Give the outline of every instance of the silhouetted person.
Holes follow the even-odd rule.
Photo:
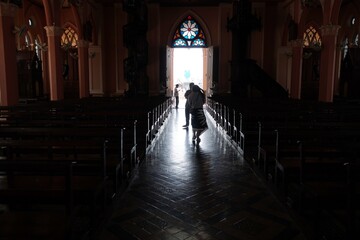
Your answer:
[[[179,93],[180,89],[179,88],[179,84],[176,84],[175,87],[174,91],[175,103],[175,107],[177,110],[179,103]]]
[[[190,107],[189,103],[188,98],[192,91],[192,87],[194,86],[194,83],[190,83],[189,85],[189,89],[185,92],[184,96],[186,100],[185,107],[185,115],[186,121],[185,125],[182,126],[185,128],[187,128],[189,126],[190,114]]]
[[[193,139],[192,137],[193,142],[197,141],[198,144],[201,141],[200,136],[202,133],[206,131],[208,127],[205,114],[204,111],[203,106],[205,103],[206,99],[204,91],[197,85],[192,86],[192,92],[189,96],[188,99],[190,107],[191,118],[191,122],[193,131]]]

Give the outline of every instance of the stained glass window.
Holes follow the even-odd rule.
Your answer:
[[[207,47],[206,38],[204,33],[202,29],[196,21],[190,15],[185,19],[181,23],[177,28],[173,37],[172,47]]]
[[[63,47],[66,46],[76,48],[77,46],[78,36],[74,29],[70,28],[72,27],[67,27],[64,32],[61,38],[61,44]]]
[[[309,26],[307,30],[304,32],[303,37],[303,46],[306,47],[321,47],[321,38],[319,34],[316,29],[312,26]]]

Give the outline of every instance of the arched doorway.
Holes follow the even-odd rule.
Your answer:
[[[70,26],[66,27],[62,36],[61,37],[61,46],[63,50],[63,69],[64,93],[64,98],[79,98],[79,85],[78,62],[78,48],[77,50],[78,35],[76,31]]]
[[[206,37],[202,27],[192,15],[187,15],[177,26],[172,36],[171,46],[168,47],[167,52],[167,72],[166,76],[167,82],[167,95],[172,96],[175,85],[179,84],[181,88],[180,101],[180,108],[185,101],[183,96],[186,90],[189,89],[189,84],[192,82],[204,89],[208,96],[209,95],[212,87],[212,66],[213,60],[212,48],[208,48],[207,35]]]
[[[319,94],[320,67],[321,49],[322,43],[321,38],[317,30],[313,25],[309,25],[303,35],[303,59],[302,76],[301,95],[301,99],[308,100],[318,100]]]

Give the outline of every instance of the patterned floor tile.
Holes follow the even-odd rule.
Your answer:
[[[139,168],[137,175],[130,187],[119,202],[99,239],[178,239],[211,239],[282,240],[295,240],[306,239],[285,209],[262,183],[239,153],[232,146],[207,116],[209,128],[202,136],[202,141],[198,144],[193,144],[191,140],[192,134],[191,126],[187,129],[182,128],[185,119],[184,109],[174,109],[156,142],[147,156],[147,158]]]

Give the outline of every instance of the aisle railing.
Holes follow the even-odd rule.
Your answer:
[[[239,150],[241,154],[244,154],[245,148],[244,150],[245,144],[245,136],[242,130],[242,114],[234,109],[231,109],[227,106],[216,101],[212,99],[208,98],[206,108],[208,112],[215,122],[217,127],[221,129],[229,138],[235,147]]]
[[[146,151],[150,147],[161,131],[164,124],[168,118],[169,114],[171,113],[172,105],[171,98],[168,98],[167,100],[155,107],[150,111],[148,112],[147,117],[148,121],[147,125],[148,125],[147,129],[146,138]]]

